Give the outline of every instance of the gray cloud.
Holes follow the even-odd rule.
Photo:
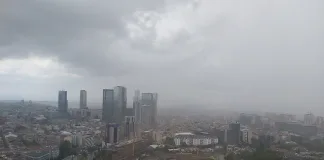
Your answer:
[[[223,1],[185,0],[176,2],[159,0],[119,1],[58,0],[51,1],[32,0],[28,1],[9,0],[1,2],[4,9],[0,9],[0,59],[27,57],[30,52],[43,57],[52,56],[57,56],[60,62],[68,66],[71,71],[84,76],[76,82],[72,79],[55,83],[56,79],[51,83],[53,87],[47,87],[44,83],[44,90],[55,92],[60,87],[76,91],[83,87],[93,93],[93,100],[100,100],[100,89],[115,85],[124,85],[128,87],[131,93],[134,88],[139,88],[145,91],[156,91],[161,93],[161,104],[199,104],[211,107],[220,106],[271,106],[277,110],[286,111],[297,108],[303,111],[314,110],[323,112],[324,70],[323,60],[324,23],[323,2],[319,0],[309,1],[298,0],[290,1]],[[77,91],[71,98],[77,99]],[[268,110],[260,107],[261,110]]]

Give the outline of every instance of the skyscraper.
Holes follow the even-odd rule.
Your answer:
[[[315,117],[312,113],[308,113],[304,115],[304,124],[307,125],[313,125],[315,122]]]
[[[87,109],[87,94],[86,90],[81,90],[80,93],[80,109]]]
[[[114,117],[114,90],[110,89],[103,89],[103,96],[102,113],[102,118],[104,122],[108,123],[115,122],[113,115]]]
[[[114,88],[114,117],[116,121],[116,123],[121,124],[124,119],[125,114],[126,110],[127,102],[127,91],[125,87],[121,86],[117,86],[115,87]]]
[[[229,142],[227,143],[230,144],[240,144],[241,140],[241,136],[240,123],[236,122],[237,123],[233,123],[229,124],[229,128],[230,130],[228,132],[228,137],[227,137]]]
[[[68,91],[61,90],[63,91],[59,91],[58,96],[58,108],[59,112],[66,113],[68,108],[67,92]]]
[[[135,93],[133,100],[133,110],[135,118],[136,123],[139,124],[141,121],[141,104],[140,91],[138,90],[136,90]]]
[[[158,95],[155,93],[142,93],[141,105],[142,113],[141,117],[142,123],[144,127],[144,128],[148,129],[155,128],[157,123],[157,118],[156,120],[157,114],[157,101]]]
[[[158,94],[157,93],[153,93],[153,124],[155,128],[157,124],[157,108]]]

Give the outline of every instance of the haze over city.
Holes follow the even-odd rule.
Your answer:
[[[88,102],[102,102],[102,89],[120,85],[127,87],[128,101],[131,102],[134,89],[140,89],[144,92],[159,92],[159,107],[185,106],[189,105],[210,108],[254,109],[265,111],[304,113],[309,111],[324,114],[323,106],[324,102],[324,30],[324,2],[320,0],[307,1],[303,0],[269,1],[265,0],[233,1],[184,0],[176,1],[152,0],[125,1],[99,0],[95,1],[83,0],[28,1],[0,0],[0,100],[18,100],[57,101],[57,94],[60,89],[68,90],[68,100],[78,102],[80,89],[85,89],[88,93]]]

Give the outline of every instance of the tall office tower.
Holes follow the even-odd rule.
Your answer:
[[[58,96],[58,108],[59,112],[66,113],[68,108],[67,92],[68,91],[61,90],[63,91],[59,91]]]
[[[114,115],[114,90],[110,89],[103,89],[103,96],[102,113],[102,120],[107,123],[110,123],[115,122]]]
[[[125,116],[125,124],[124,131],[124,135],[127,140],[129,140],[135,137],[135,117],[133,116]]]
[[[154,128],[158,127],[157,126],[157,108],[158,94],[157,93],[153,93],[153,109],[154,107],[153,114],[154,112],[153,117]]]
[[[124,122],[124,117],[126,112],[127,102],[127,91],[125,87],[121,86],[117,86],[115,87],[114,88],[114,118],[115,116],[116,123],[121,124],[123,120]]]
[[[80,93],[80,109],[87,109],[87,94],[86,90],[81,90]]]
[[[315,117],[312,113],[308,113],[304,115],[304,124],[307,125],[314,125],[315,121]]]
[[[118,124],[114,123],[108,123],[106,126],[106,131],[105,142],[107,143],[114,144],[118,143],[119,139],[119,128]]]
[[[142,93],[141,105],[142,111],[142,123],[144,128],[146,129],[150,129],[155,128],[157,123],[156,123],[157,99],[157,94],[153,93]]]
[[[141,120],[141,104],[140,91],[138,90],[136,90],[135,93],[133,100],[133,110],[135,118],[136,123],[139,124],[140,124]]]
[[[236,144],[240,144],[241,140],[241,136],[240,123],[236,122],[237,123],[233,123],[229,124],[230,132],[231,133],[233,133],[229,135],[231,136],[227,138],[231,138],[235,145]]]

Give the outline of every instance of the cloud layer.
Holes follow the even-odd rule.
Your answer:
[[[267,0],[263,1],[251,0],[242,2],[234,1],[184,0],[179,1],[163,0],[141,0],[134,2],[123,0],[117,2],[110,0],[62,0],[50,1],[32,0],[26,1],[6,0],[0,2],[0,69],[2,85],[16,83],[24,86],[12,93],[15,88],[6,86],[1,92],[0,96],[12,95],[39,100],[42,93],[33,91],[34,86],[49,94],[40,98],[56,99],[57,90],[64,88],[68,90],[70,99],[78,99],[78,90],[88,89],[90,100],[101,101],[101,88],[110,88],[116,85],[124,85],[128,88],[130,97],[135,87],[145,91],[155,91],[160,93],[161,105],[184,104],[193,104],[211,107],[257,108],[264,111],[270,107],[287,112],[298,108],[304,111],[323,111],[323,104],[324,56],[324,21],[323,2],[319,0],[310,1],[296,0],[279,1]],[[30,83],[31,78],[39,84]],[[18,78],[19,82],[14,81]]]

